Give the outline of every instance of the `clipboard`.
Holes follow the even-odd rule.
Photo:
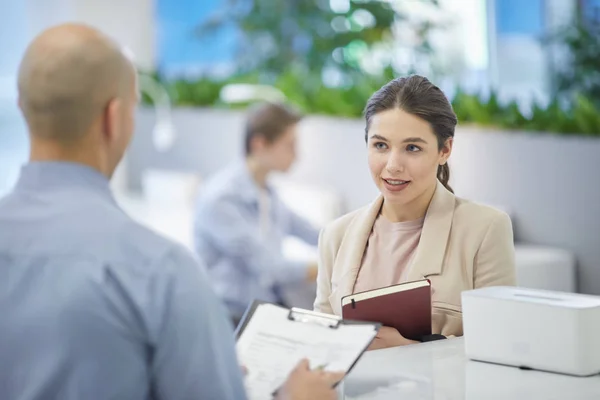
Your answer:
[[[236,345],[247,330],[250,323],[258,310],[264,305],[278,308],[282,319],[286,320],[286,324],[290,322],[316,327],[316,331],[320,331],[320,335],[327,336],[322,328],[333,331],[348,331],[349,334],[353,332],[357,333],[356,338],[351,338],[347,335],[342,336],[350,341],[360,341],[360,346],[353,349],[352,356],[345,354],[344,365],[345,376],[350,373],[374,339],[377,333],[381,327],[380,323],[345,320],[338,316],[326,314],[304,309],[294,308],[290,309],[276,304],[256,300],[247,308],[235,331]],[[348,329],[352,326],[357,327],[357,329]],[[303,328],[304,331],[313,329]],[[305,346],[310,347],[310,343]],[[353,346],[358,343],[352,343]],[[261,328],[266,330],[269,328]]]
[[[333,329],[337,329],[341,325],[372,325],[377,331],[381,328],[382,324],[373,322],[359,321],[347,319],[343,319],[339,316],[321,313],[309,310],[294,307],[290,309],[277,304],[258,300],[254,300],[247,308],[235,329],[235,337],[237,341],[248,324],[258,307],[263,304],[271,304],[289,310],[288,319],[298,322],[323,324],[326,325]]]
[[[247,326],[249,322],[259,306],[263,304],[270,304],[270,303],[263,301],[258,300],[254,300],[246,309],[240,321],[235,329],[235,338],[237,342],[243,332]]]

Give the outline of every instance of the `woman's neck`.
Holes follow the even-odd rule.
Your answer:
[[[416,220],[424,217],[426,214],[436,189],[436,185],[433,185],[432,187],[407,204],[397,204],[384,200],[381,212],[385,218],[392,222],[403,222]]]
[[[258,186],[262,188],[266,187],[266,183],[268,175],[270,171],[259,163],[259,162],[250,156],[246,160],[246,164],[251,175],[254,181]]]

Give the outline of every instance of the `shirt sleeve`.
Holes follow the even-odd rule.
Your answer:
[[[207,235],[211,243],[222,253],[231,258],[244,260],[244,263],[255,276],[259,276],[264,285],[283,284],[301,281],[305,278],[307,267],[306,263],[288,260],[281,253],[270,248],[261,241],[258,227],[248,221],[241,212],[238,204],[231,200],[224,199],[198,211],[196,223],[203,226],[196,226],[196,231],[203,235]]]
[[[166,255],[157,267],[158,272],[156,278],[148,284],[152,296],[149,300],[151,314],[148,319],[148,327],[153,350],[151,358],[151,374],[153,394],[159,400],[215,399],[236,400],[246,398],[240,367],[236,358],[234,336],[231,324],[223,307],[211,289],[203,268],[195,258],[183,248],[177,247]]]

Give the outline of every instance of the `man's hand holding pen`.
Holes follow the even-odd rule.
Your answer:
[[[343,379],[345,373],[328,372],[324,371],[326,364],[311,370],[307,359],[303,359],[293,370],[285,383],[277,393],[276,400],[333,400],[337,399],[337,395],[334,386]]]

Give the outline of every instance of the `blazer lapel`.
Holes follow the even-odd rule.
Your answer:
[[[422,279],[430,275],[439,275],[442,271],[442,267],[454,214],[455,202],[455,196],[450,192],[438,181],[437,187],[425,217],[420,240],[415,257],[409,271],[407,280],[412,281]]]
[[[409,281],[422,279],[430,275],[441,274],[443,262],[454,213],[455,197],[439,181],[425,218],[418,248],[407,278]],[[349,225],[343,238],[333,266],[334,274],[339,274],[339,278],[332,279],[337,285],[336,289],[332,292],[329,298],[334,314],[341,316],[341,300],[344,296],[352,294],[373,225],[381,209],[383,202],[383,197],[379,196],[373,203],[358,214]]]
[[[340,276],[337,287],[330,297],[330,303],[335,314],[341,315],[341,298],[347,295],[352,294],[369,237],[371,233],[375,221],[380,211],[383,201],[383,197],[379,196],[374,202],[357,214],[348,227],[340,245],[337,257],[334,262],[333,271],[339,271]]]

